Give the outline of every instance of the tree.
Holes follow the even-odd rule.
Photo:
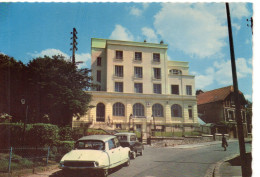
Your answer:
[[[248,100],[246,100],[245,108],[246,110],[246,114],[247,122],[248,132],[249,132],[253,131],[251,130],[252,126],[251,128],[252,122],[252,102],[251,102]]]
[[[21,97],[25,94],[26,90],[26,67],[21,61],[17,61],[13,58],[3,54],[0,54],[0,108],[0,113],[6,113],[12,116],[13,117],[13,121],[23,120],[25,118],[25,114],[24,109],[21,103]]]
[[[70,124],[72,120],[72,117],[76,116],[79,117],[85,114],[88,108],[88,105],[91,100],[91,95],[86,92],[92,85],[91,82],[91,77],[89,76],[90,70],[88,69],[83,69],[77,70],[76,66],[71,63],[67,61],[61,56],[55,56],[51,57],[45,56],[43,58],[41,57],[34,59],[30,61],[27,67],[28,71],[28,94],[30,109],[30,120],[37,122],[43,122],[47,114],[49,118],[51,123],[55,124],[66,125]]]
[[[204,91],[200,89],[196,90],[196,95],[198,95],[202,93],[204,93]]]

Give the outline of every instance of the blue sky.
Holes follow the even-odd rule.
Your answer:
[[[78,49],[76,56],[76,61],[85,61],[78,67],[90,67],[90,60],[91,38],[99,38],[138,41],[142,42],[145,38],[149,42],[159,43],[162,39],[168,46],[168,59],[178,61],[188,61],[190,68],[190,74],[195,75],[196,80],[196,89],[201,89],[206,91],[226,86],[232,84],[229,46],[227,24],[225,7],[225,3],[13,3],[9,2],[0,4],[0,52],[13,57],[25,63],[38,56],[60,54],[64,55],[66,58],[70,58],[71,54],[70,38],[73,27],[77,28],[78,34]],[[252,37],[251,28],[246,25],[250,23],[245,20],[253,15],[252,3],[230,3],[234,44],[238,78],[239,88],[244,94],[247,99],[252,100]]]

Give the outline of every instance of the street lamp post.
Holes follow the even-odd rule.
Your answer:
[[[130,126],[131,120],[133,115],[131,114],[130,113],[129,120],[129,133],[130,131]]]
[[[154,129],[153,133],[154,131],[154,137],[155,135],[156,126],[155,123],[155,117],[156,116],[152,115],[153,119]]]
[[[23,135],[22,140],[22,146],[24,146],[25,136],[25,131],[27,122],[28,108],[28,103],[26,106],[26,110],[25,115],[26,113],[24,123],[22,137]],[[25,105],[26,101],[25,99],[21,99],[21,104],[24,105]]]

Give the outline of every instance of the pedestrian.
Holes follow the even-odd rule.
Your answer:
[[[222,134],[222,146],[224,149],[225,152],[228,145],[226,138],[224,134]]]

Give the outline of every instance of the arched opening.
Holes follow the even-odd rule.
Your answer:
[[[105,122],[105,105],[102,103],[98,103],[96,109],[96,121],[99,122]]]

